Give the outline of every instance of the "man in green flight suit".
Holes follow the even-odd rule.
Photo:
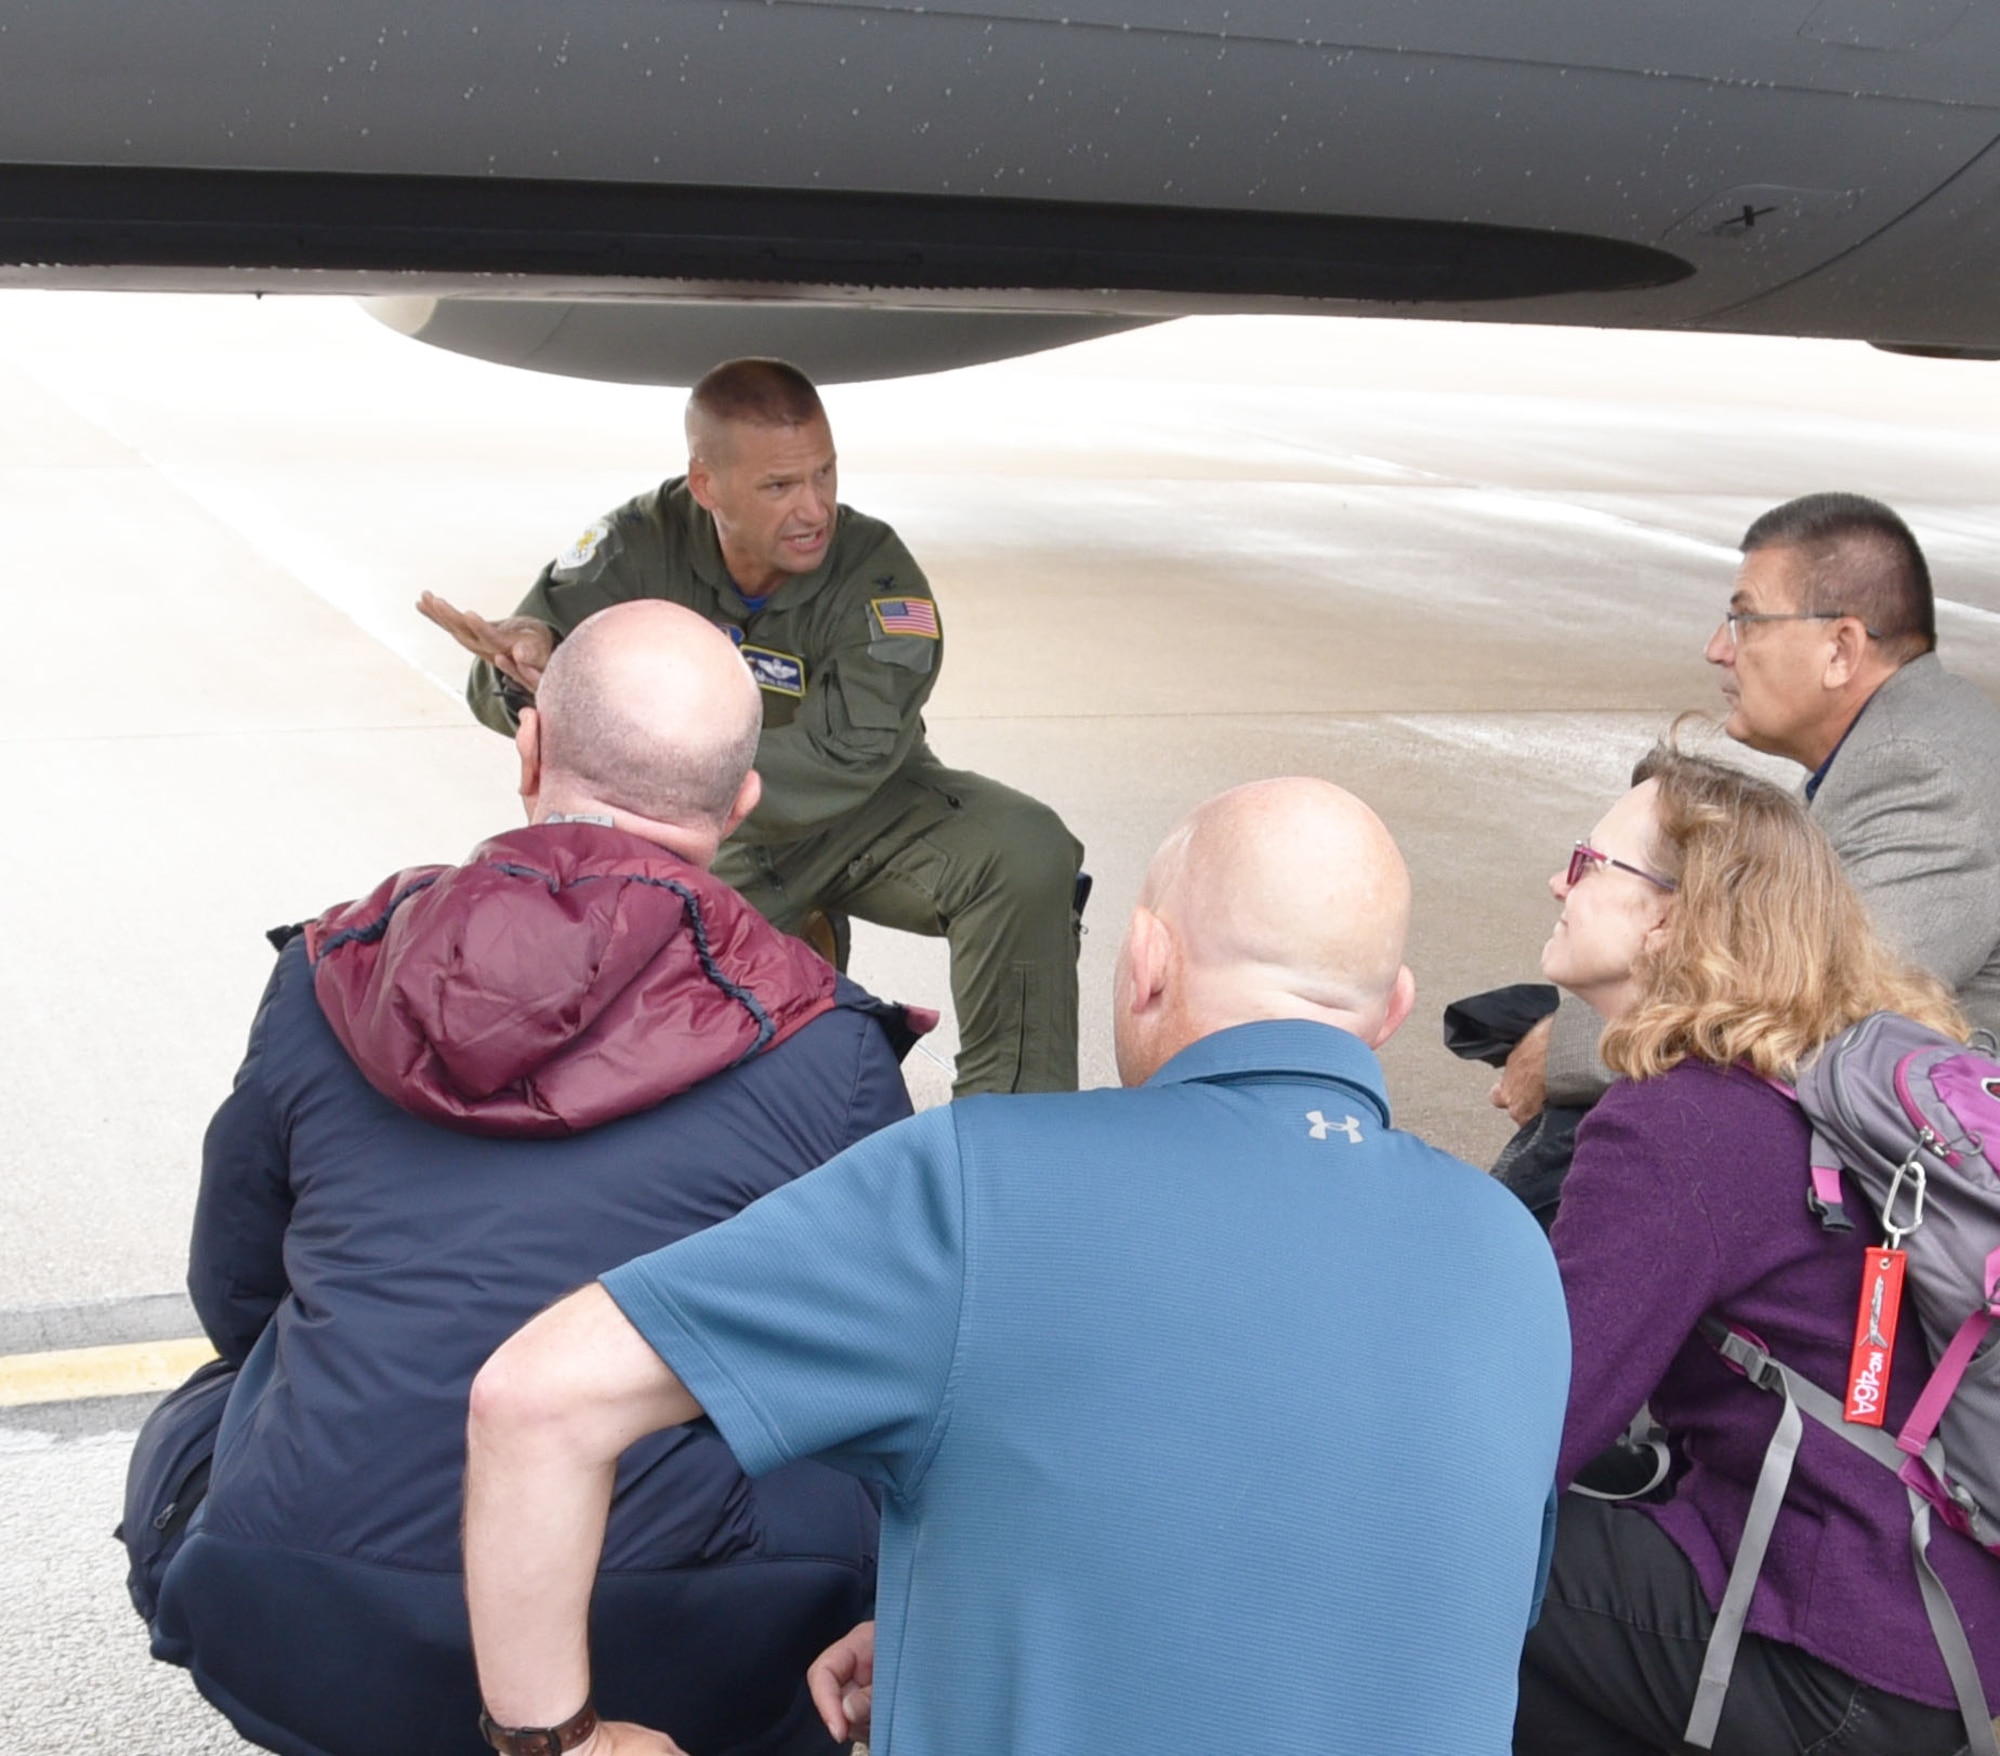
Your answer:
[[[642,596],[680,603],[711,619],[736,642],[761,688],[765,719],[756,760],[763,800],[722,850],[713,868],[780,928],[797,932],[813,909],[836,910],[889,927],[948,939],[960,1041],[954,1093],[1072,1090],[1077,1084],[1076,889],[1082,847],[1049,807],[994,780],[943,766],[927,747],[921,713],[942,662],[942,620],[924,576],[889,526],[837,504],[835,446],[817,390],[794,366],[747,358],[717,366],[694,387],[687,408],[688,471],[594,522],[544,570],[513,616],[491,623],[427,593],[418,607],[476,655],[467,698],[480,721],[509,735],[555,644],[594,611]]]

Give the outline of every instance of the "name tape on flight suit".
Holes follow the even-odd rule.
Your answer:
[[[752,645],[746,642],[739,645],[739,651],[760,689],[793,697],[803,697],[806,685],[806,668],[798,656]]]

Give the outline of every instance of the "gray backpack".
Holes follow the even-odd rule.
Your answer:
[[[1876,1261],[1884,1249],[1904,1251],[1903,1319],[1919,1323],[1934,1370],[1901,1432],[1848,1421],[1847,1401],[1803,1379],[1754,1341],[1709,1317],[1701,1330],[1722,1355],[1785,1405],[1763,1463],[1706,1658],[1685,1741],[1710,1749],[1756,1578],[1808,1416],[1894,1471],[1906,1486],[1913,1516],[1912,1550],[1922,1597],[1955,1690],[1973,1756],[2000,1756],[2000,1746],[1962,1626],[1926,1555],[1932,1516],[2000,1555],[2000,1188],[2000,1062],[1898,1014],[1879,1011],[1840,1034],[1800,1073],[1795,1096],[1813,1129],[1809,1204],[1824,1228],[1850,1230],[1842,1182],[1863,1193],[1888,1242],[1870,1254],[1867,1284],[1880,1284]],[[1886,1364],[1887,1347],[1874,1319],[1857,1322],[1855,1396],[1865,1402],[1867,1369]]]

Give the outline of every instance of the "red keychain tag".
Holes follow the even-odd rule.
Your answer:
[[[1848,1423],[1882,1427],[1905,1272],[1905,1253],[1899,1249],[1875,1247],[1866,1254],[1844,1414]]]

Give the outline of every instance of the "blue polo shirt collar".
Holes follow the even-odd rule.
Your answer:
[[[1153,1074],[1146,1084],[1194,1083],[1245,1084],[1268,1081],[1335,1082],[1374,1108],[1382,1126],[1392,1125],[1380,1064],[1373,1051],[1352,1034],[1331,1026],[1300,1020],[1266,1020],[1230,1027],[1202,1038],[1178,1053]]]

